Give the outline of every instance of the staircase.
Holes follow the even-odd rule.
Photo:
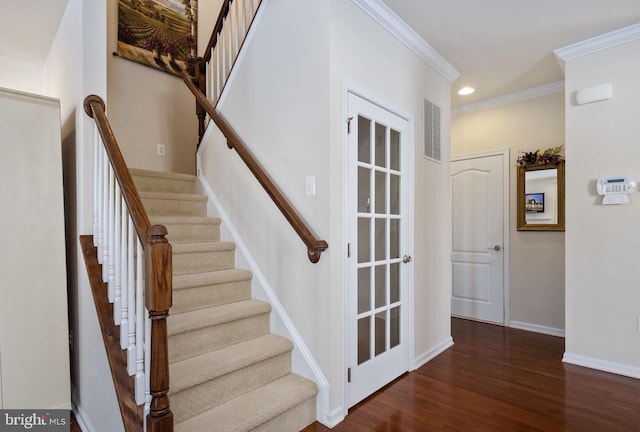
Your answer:
[[[166,225],[173,250],[173,303],[168,320],[168,343],[170,386],[169,396],[177,432],[299,431],[316,419],[316,384],[291,372],[291,351],[293,347],[289,340],[270,333],[270,305],[251,298],[251,272],[235,268],[235,244],[220,241],[220,219],[206,216],[206,197],[195,194],[195,177],[191,175],[164,173],[132,169],[131,174],[152,224]]]

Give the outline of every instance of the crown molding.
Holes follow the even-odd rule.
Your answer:
[[[457,117],[462,115],[513,103],[548,95],[557,93],[564,92],[564,81],[562,80],[533,87],[492,98],[452,108],[451,113],[452,117]]]
[[[458,78],[460,74],[453,66],[432,47],[412,29],[386,5],[380,0],[352,0],[352,2],[389,32],[426,63],[430,65],[446,79],[451,82]]]
[[[563,61],[586,55],[602,50],[626,43],[640,38],[640,24],[635,24],[630,26],[601,35],[564,47],[554,50],[555,55]]]

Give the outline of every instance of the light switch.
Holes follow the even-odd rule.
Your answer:
[[[308,196],[315,196],[316,194],[315,180],[315,176],[309,176],[305,177],[305,195]]]

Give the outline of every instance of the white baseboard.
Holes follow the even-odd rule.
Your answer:
[[[435,357],[443,352],[447,349],[454,345],[452,337],[448,337],[443,341],[438,344],[426,352],[422,354],[414,359],[414,369],[417,369],[422,366]]]
[[[560,337],[565,337],[565,329],[551,327],[535,324],[511,320],[508,327],[539,333]]]
[[[595,358],[565,352],[563,358],[563,362],[585,367],[615,374],[626,376],[633,378],[640,379],[640,367],[617,363]]]
[[[80,426],[83,432],[96,432],[96,430],[90,421],[86,413],[80,404],[75,386],[72,385],[71,388],[72,410],[74,414],[76,420]]]
[[[252,289],[259,293],[258,297],[270,303],[272,307],[272,331],[290,339],[295,347],[292,353],[292,365],[293,371],[315,382],[319,388],[319,392],[317,396],[317,420],[324,425],[331,428],[339,423],[344,417],[344,410],[339,409],[331,413],[330,385],[328,380],[320,368],[277,296],[264,274],[250,252],[205,176],[199,172],[198,179],[201,190],[208,198],[209,202],[212,206],[207,210],[211,210],[221,219],[225,232],[235,241],[237,262],[245,265],[253,272]]]

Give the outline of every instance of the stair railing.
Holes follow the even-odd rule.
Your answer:
[[[185,82],[196,98],[197,115],[199,119],[199,136],[201,141],[204,134],[206,115],[210,117],[225,136],[229,148],[235,150],[277,206],[307,247],[308,257],[313,264],[318,262],[322,252],[328,248],[327,242],[318,238],[286,198],[232,127],[215,109],[226,83],[261,4],[261,0],[225,0],[223,4],[203,58],[199,59],[195,69],[195,80],[188,76],[183,77]]]
[[[127,373],[135,378],[135,404],[144,405],[144,430],[151,432],[173,432],[173,415],[170,409],[168,394],[169,388],[169,376],[167,330],[166,319],[172,303],[172,249],[166,237],[168,231],[164,226],[151,224],[117,143],[105,113],[105,103],[99,96],[91,95],[84,100],[84,111],[95,120],[96,129],[94,147],[94,210],[93,233],[94,245],[97,249],[98,261],[102,266],[102,281],[108,284],[108,300],[113,303],[114,323],[120,326],[120,342],[122,350],[127,350]]]
[[[195,74],[201,90],[215,106],[220,97],[257,12],[261,4],[261,0],[224,0],[219,14],[203,56],[196,65]],[[200,106],[198,110],[199,126],[199,135],[201,140],[204,133],[206,112]]]

